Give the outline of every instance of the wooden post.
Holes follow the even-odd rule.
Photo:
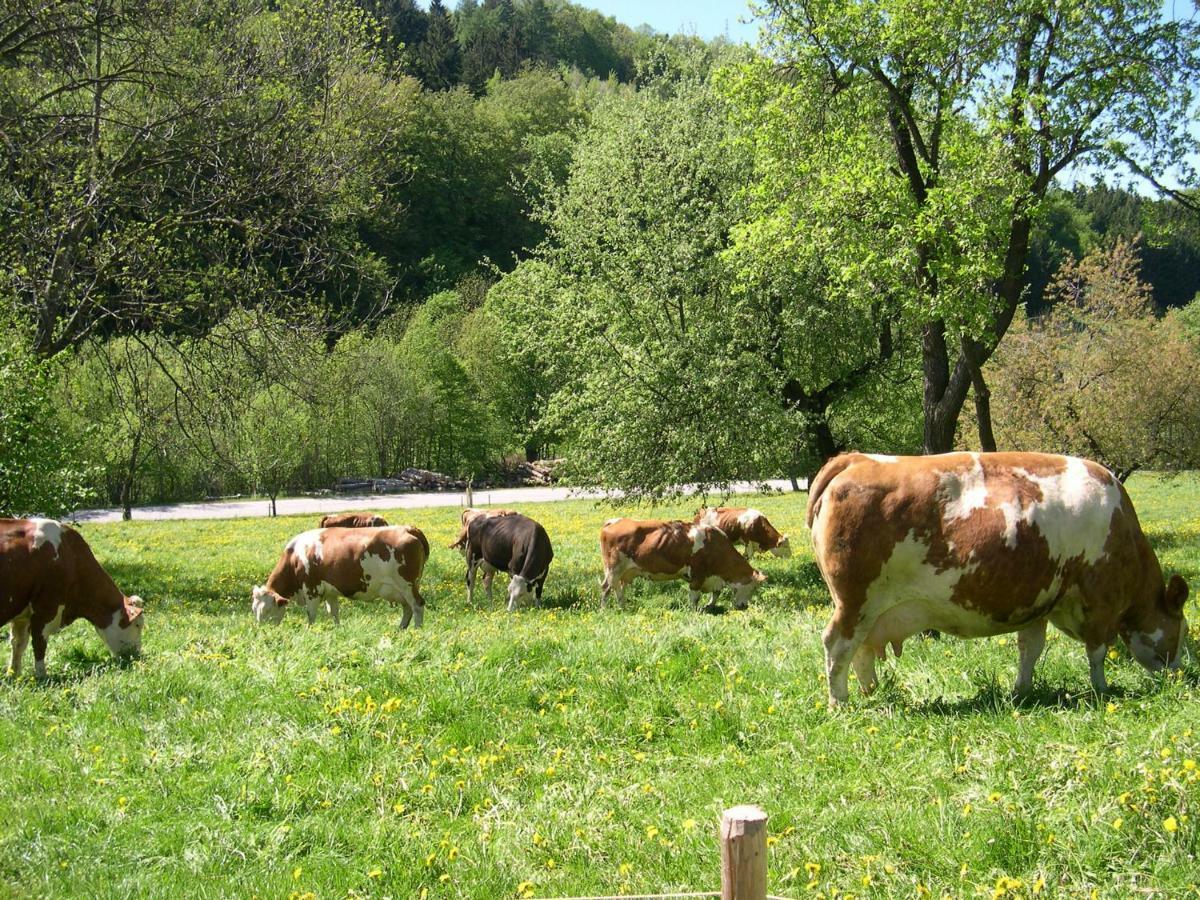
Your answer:
[[[466,507],[470,508],[474,506],[473,493],[473,475],[467,483],[465,495],[466,501]]]
[[[741,805],[725,811],[722,818],[720,835],[722,868],[721,900],[764,900],[767,896],[767,814],[756,805]]]

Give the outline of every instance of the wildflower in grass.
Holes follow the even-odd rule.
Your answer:
[[[1165,760],[1169,758],[1173,754],[1170,748],[1165,747],[1161,749],[1159,754],[1161,758]]]
[[[530,898],[534,896],[535,885],[534,882],[526,880],[519,883],[516,889],[516,894],[518,898]]]
[[[998,803],[1001,799],[1001,793],[993,791],[988,796],[988,801],[992,803]]]
[[[698,824],[696,820],[691,818],[683,820],[682,825],[683,830],[688,831],[694,830]]]
[[[821,871],[821,864],[817,862],[812,862],[810,861],[805,863],[805,869],[810,878],[816,878]]]
[[[772,835],[767,837],[767,846],[772,847],[779,843],[779,839],[777,836]]]
[[[659,830],[655,825],[650,825],[645,828],[647,838],[652,840],[659,834]]]
[[[624,862],[619,865],[618,870],[620,875],[624,876],[629,874],[632,870],[632,866],[629,862]]]
[[[406,808],[405,804],[401,802],[396,802],[393,806],[393,812],[398,815],[403,814]]]
[[[444,873],[439,876],[439,882],[444,884],[449,882],[451,880],[451,876],[447,873]]]
[[[448,852],[447,856],[450,861],[453,861],[457,859],[459,855],[459,850],[456,846],[452,846]]]
[[[377,879],[383,875],[382,869],[378,868],[372,868],[368,873],[368,877],[372,879]]]
[[[1184,770],[1189,772],[1194,771],[1197,767],[1196,761],[1193,759],[1185,759],[1182,764]]]
[[[1118,830],[1123,826],[1123,818],[1118,817],[1112,820],[1110,824],[1113,829]]]
[[[1044,877],[1039,876],[1031,885],[1031,893],[1035,895],[1040,894],[1045,889],[1046,883]]]
[[[298,866],[293,869],[292,876],[293,880],[298,881],[302,874],[302,868]]]
[[[546,868],[551,870],[556,867],[556,862],[553,857],[546,859],[545,866]]]
[[[1178,829],[1178,822],[1175,816],[1170,816],[1162,821],[1162,826],[1165,831],[1170,834],[1174,834]]]

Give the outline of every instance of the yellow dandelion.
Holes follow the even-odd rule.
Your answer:
[[[448,853],[448,858],[451,862],[457,859],[459,855],[459,849],[455,846],[451,847]]]
[[[645,828],[646,835],[648,839],[653,839],[659,834],[659,830],[655,825],[650,825]]]
[[[689,831],[695,829],[698,824],[696,820],[691,818],[687,818],[682,823],[682,827],[685,831]]]
[[[1197,765],[1195,759],[1185,759],[1183,762],[1183,769],[1187,771],[1192,771],[1196,769]]]
[[[1162,826],[1165,831],[1172,834],[1178,830],[1178,821],[1174,816],[1170,816],[1162,821]]]
[[[1119,830],[1123,825],[1123,818],[1118,817],[1112,820],[1110,824],[1113,829]]]
[[[778,844],[779,838],[772,835],[767,838],[767,846],[770,847],[774,846]]]
[[[545,863],[545,867],[548,869],[554,869],[556,866],[556,861],[552,858],[548,858]]]
[[[1039,876],[1033,883],[1031,886],[1031,892],[1036,895],[1041,893],[1045,889],[1046,883],[1044,877]]]
[[[444,873],[439,876],[439,882],[444,884],[451,880],[451,876],[447,873]]]
[[[372,879],[376,879],[381,877],[383,873],[381,868],[372,868],[368,873],[368,877]]]
[[[293,881],[299,880],[302,874],[302,868],[298,866],[293,869],[292,875]]]
[[[1170,748],[1165,747],[1160,750],[1159,754],[1161,758],[1165,760],[1169,758],[1173,754]]]
[[[992,803],[998,803],[1001,799],[1001,793],[993,791],[988,796],[988,801]]]
[[[516,891],[518,898],[530,898],[534,895],[535,884],[531,881],[522,881],[517,887]]]

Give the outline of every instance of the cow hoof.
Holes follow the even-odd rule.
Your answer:
[[[848,699],[840,699],[833,696],[828,697],[828,709],[835,710],[846,708],[848,705]]]

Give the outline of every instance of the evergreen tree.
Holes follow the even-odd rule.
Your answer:
[[[453,87],[459,80],[461,61],[459,47],[450,15],[441,0],[432,0],[429,8],[427,26],[423,40],[416,46],[413,56],[415,73],[429,90],[444,90]]]

